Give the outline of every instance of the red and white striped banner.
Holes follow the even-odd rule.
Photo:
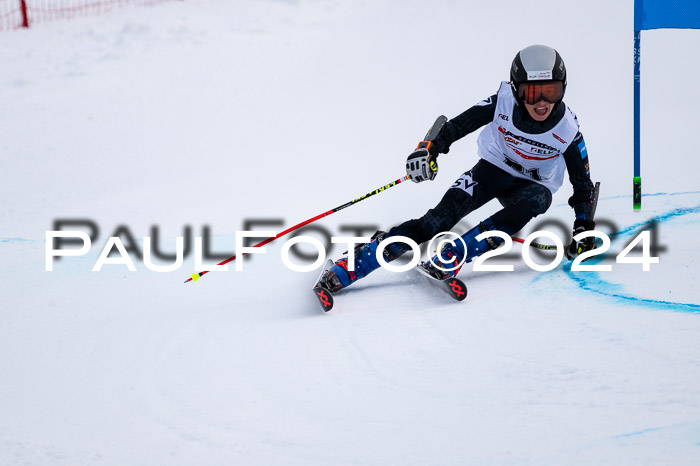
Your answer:
[[[0,31],[16,29],[23,26],[27,27],[34,24],[59,19],[68,19],[76,17],[100,14],[121,6],[130,4],[143,5],[150,5],[160,3],[167,0],[0,0]]]

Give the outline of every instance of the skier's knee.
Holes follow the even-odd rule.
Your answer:
[[[523,207],[523,211],[528,213],[531,218],[533,218],[546,212],[552,204],[552,193],[546,188],[528,199]]]

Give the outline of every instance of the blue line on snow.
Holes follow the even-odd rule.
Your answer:
[[[581,289],[627,302],[632,302],[636,304],[677,312],[696,313],[700,314],[700,305],[689,303],[682,303],[665,301],[646,298],[641,298],[628,295],[622,293],[622,286],[617,284],[611,283],[601,279],[597,272],[571,272],[570,266],[566,266],[565,270],[569,277],[577,283]],[[587,280],[586,276],[590,277]]]
[[[620,236],[629,234],[633,231],[647,224],[653,220],[659,223],[667,221],[673,218],[688,214],[696,213],[700,213],[700,205],[695,207],[687,208],[681,208],[675,209],[665,214],[654,217],[645,221],[634,224],[620,231],[613,236]]]
[[[686,191],[684,192],[675,192],[669,193],[663,192],[644,194],[641,196],[644,197],[671,196],[690,194],[700,194],[700,191]],[[600,199],[606,200],[624,198],[631,198],[633,195],[619,195],[617,196],[613,196]]]
[[[4,239],[0,239],[0,243],[33,243],[37,241],[33,240],[24,238],[2,238]]]
[[[684,192],[673,192],[669,193],[663,192],[644,194],[641,194],[643,198],[649,197],[666,196],[673,196],[689,194],[700,194],[700,191],[686,191]],[[617,196],[601,197],[600,200],[608,200],[626,198],[632,198],[632,195],[615,195]],[[568,206],[568,203],[561,203],[556,206]]]
[[[700,305],[689,303],[680,303],[644,298],[623,294],[621,285],[611,283],[602,279],[598,272],[572,272],[569,264],[563,268],[568,276],[578,284],[580,288],[588,291],[593,292],[625,302],[633,302],[636,304],[677,312],[696,313],[700,313]],[[700,205],[689,208],[680,208],[672,210],[666,213],[632,225],[622,230],[615,235],[616,237],[631,235],[636,230],[653,220],[658,223],[662,223],[679,216],[696,213],[700,213]],[[601,261],[593,259],[590,264]],[[664,193],[658,193],[658,195],[668,195]]]
[[[698,421],[694,421],[690,422],[686,422],[664,426],[648,428],[622,434],[615,435],[610,438],[616,439],[621,438],[626,438],[662,431],[672,429],[689,429],[694,432],[697,428]]]
[[[641,435],[648,433],[660,431],[665,429],[669,427],[655,427],[657,428],[650,428],[628,433],[616,435],[611,438],[625,438],[634,436]],[[670,427],[674,427],[675,426],[670,426]]]

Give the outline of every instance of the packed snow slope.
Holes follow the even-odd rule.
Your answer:
[[[489,2],[185,1],[149,7],[126,7],[103,16],[48,24],[0,35],[1,136],[0,147],[0,465],[274,465],[700,464],[700,294],[698,290],[700,215],[697,154],[692,145],[699,92],[693,80],[700,67],[691,57],[700,47],[699,31],[650,30],[642,35],[642,144],[643,211],[632,212],[632,2],[507,1]],[[281,263],[281,240],[244,263],[244,270],[208,274],[195,283],[182,284],[195,268],[191,252],[177,272],[155,273],[134,255],[136,273],[113,263],[91,272],[107,239],[115,230],[141,250],[146,236],[158,236],[161,250],[174,252],[176,236],[210,236],[215,254],[234,253],[234,236],[249,220],[278,219],[277,232],[403,176],[405,159],[438,115],[454,116],[497,90],[518,50],[536,42],[555,46],[566,60],[570,79],[565,101],[577,113],[587,143],[593,179],[601,182],[598,226],[613,239],[606,259],[591,262],[612,267],[610,272],[573,272],[566,260],[549,272],[535,272],[522,261],[520,244],[510,251],[514,272],[461,272],[470,289],[468,300],[457,304],[416,274],[379,271],[338,295],[335,310],[324,315],[309,290],[318,272],[295,273]],[[432,183],[404,183],[314,223],[337,236],[348,236],[353,225],[387,228],[432,208],[455,179],[476,162],[476,135],[469,135],[440,158],[440,174]],[[100,230],[87,255],[56,260],[53,273],[45,271],[45,235],[57,219],[90,219]],[[645,273],[640,264],[615,263],[615,256],[653,220],[658,261]],[[539,227],[565,238],[574,215],[566,203],[572,189],[565,181],[549,212],[526,227],[523,237]],[[499,208],[491,202],[455,228],[460,233]],[[335,245],[328,255],[336,258],[344,249]],[[542,264],[554,256],[532,256]]]

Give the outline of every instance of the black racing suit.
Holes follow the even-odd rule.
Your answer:
[[[438,233],[448,231],[469,213],[495,198],[503,205],[502,209],[484,221],[485,229],[502,231],[511,235],[519,231],[534,217],[545,212],[551,206],[552,194],[548,188],[536,182],[516,177],[482,159],[471,169],[463,175],[474,182],[470,193],[458,187],[459,180],[447,191],[438,205],[419,218],[408,221],[389,230],[388,236],[400,235],[409,237],[419,244],[429,240]],[[593,184],[590,179],[587,153],[582,154],[579,148],[584,137],[579,132],[563,155],[574,192],[569,201],[577,218],[589,218],[593,191]],[[493,121],[496,108],[497,94],[470,108],[445,124],[433,142],[437,153],[447,153],[452,143]],[[532,134],[539,134],[551,130],[564,116],[566,109],[564,102],[558,102],[550,115],[543,123],[533,120],[525,109],[516,104],[513,114],[513,123],[519,130]],[[409,248],[398,241],[386,249],[392,257],[398,257]]]

